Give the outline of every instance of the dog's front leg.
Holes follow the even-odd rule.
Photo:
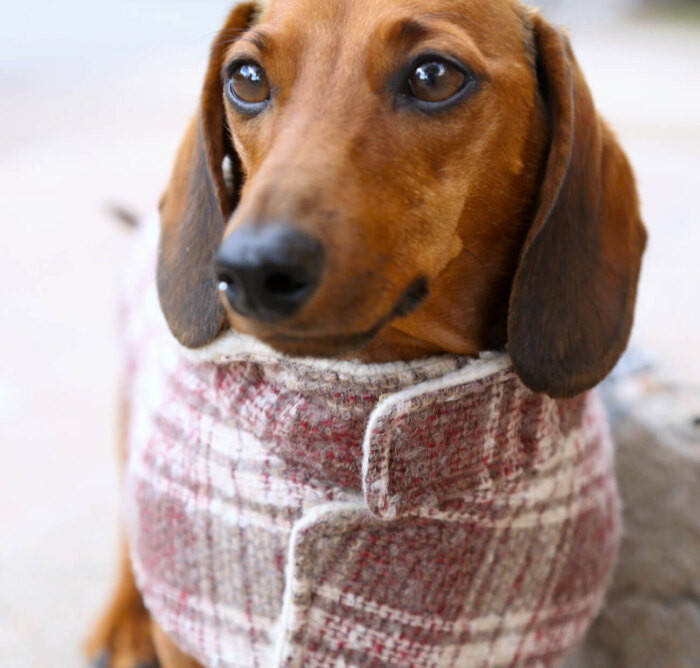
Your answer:
[[[193,659],[183,654],[162,630],[155,621],[152,621],[152,635],[160,665],[164,668],[203,668],[200,664]]]
[[[126,540],[123,541],[118,582],[110,602],[96,625],[85,646],[86,653],[94,668],[157,668],[159,664],[152,636],[151,619],[135,583],[127,548]]]
[[[151,619],[135,580],[126,537],[122,539],[118,579],[110,601],[85,644],[85,652],[93,668],[201,668],[198,664],[181,653]],[[127,432],[130,415],[130,405],[123,385],[119,400],[118,448],[120,472],[123,476],[128,456],[128,445]]]

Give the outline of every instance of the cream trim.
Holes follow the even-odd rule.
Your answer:
[[[178,343],[182,355],[191,362],[224,364],[236,361],[253,361],[263,363],[289,362],[299,366],[322,371],[333,371],[356,379],[398,376],[407,372],[420,371],[439,374],[440,368],[453,369],[455,365],[446,362],[455,358],[447,355],[429,357],[406,362],[376,363],[366,363],[355,360],[339,360],[323,358],[299,357],[288,356],[275,350],[269,346],[250,336],[229,330],[206,346],[195,350],[185,348]],[[481,379],[506,368],[512,363],[506,353],[483,353],[480,358],[466,361],[466,365],[457,372],[457,377],[453,380],[454,373],[443,374],[445,386]],[[442,388],[443,378],[427,383],[435,383],[434,386],[421,384],[420,394]],[[404,400],[411,397],[403,397],[397,400]]]
[[[274,650],[271,656],[271,667],[278,668],[282,666],[290,649],[289,636],[294,633],[293,623],[295,616],[295,607],[294,599],[299,582],[295,576],[296,556],[296,547],[300,533],[320,522],[325,518],[333,518],[343,513],[352,514],[358,513],[363,514],[368,513],[364,501],[360,501],[358,496],[358,502],[350,502],[332,503],[316,506],[308,510],[296,521],[290,534],[287,561],[285,569],[285,586],[281,613],[279,618],[270,632],[270,636],[274,644]],[[287,665],[291,668],[301,668],[301,664],[296,661]]]

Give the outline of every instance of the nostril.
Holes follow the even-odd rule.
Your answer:
[[[215,265],[214,272],[218,287],[219,292],[226,296],[229,302],[233,302],[242,292],[242,285],[241,278],[232,267],[223,263]]]
[[[266,277],[263,283],[263,288],[268,294],[280,297],[294,298],[298,296],[308,288],[312,281],[307,276],[297,275],[290,272],[275,271],[269,273]]]
[[[233,284],[238,280],[236,275],[231,267],[228,263],[217,261],[214,265],[214,275],[220,287],[225,284]]]
[[[220,279],[218,284],[218,288],[219,292],[227,295],[233,291],[237,290],[236,282],[231,280],[225,279]]]

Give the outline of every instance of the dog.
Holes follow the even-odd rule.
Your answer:
[[[572,402],[598,384],[612,369],[626,346],[633,320],[637,282],[646,241],[633,172],[614,135],[595,110],[591,95],[566,37],[518,0],[392,0],[383,4],[368,0],[274,0],[235,6],[213,44],[199,108],[178,151],[172,176],[161,202],[156,281],[160,307],[173,337],[186,349],[204,349],[230,328],[285,355],[376,364],[407,363],[446,354],[463,359],[507,348],[517,380],[536,396]],[[88,654],[104,667],[159,665],[168,668],[199,666],[147,612],[125,548],[117,594],[88,642]],[[501,665],[483,660],[451,665]]]

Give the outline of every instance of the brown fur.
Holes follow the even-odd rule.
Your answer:
[[[290,354],[359,357],[370,362],[406,359],[442,352],[471,355],[508,345],[518,373],[529,387],[556,397],[572,396],[597,384],[611,369],[626,345],[632,322],[638,274],[646,237],[639,215],[633,173],[613,135],[597,115],[587,87],[565,37],[515,0],[394,0],[380,3],[375,0],[272,0],[264,9],[246,3],[233,10],[213,47],[199,113],[185,136],[163,204],[158,283],[162,307],[174,335],[187,347],[203,346],[229,325]],[[257,323],[220,306],[210,264],[221,241],[246,222],[261,225],[277,221],[287,222],[323,243],[327,267],[318,291],[296,316],[273,325]],[[395,73],[418,48],[451,55],[469,65],[478,77],[478,90],[458,107],[432,116],[400,107],[389,90]],[[276,91],[272,106],[259,116],[244,119],[228,106],[222,91],[221,70],[236,57],[254,58],[264,66]],[[430,295],[415,311],[402,317],[391,317],[406,290],[418,280],[427,280]],[[156,629],[156,648],[164,668],[195,667]],[[233,183],[226,183],[221,165],[226,155],[233,162]],[[112,613],[112,628],[127,623],[119,611]],[[133,580],[125,575],[123,587],[131,593]]]
[[[509,349],[519,375],[530,388],[556,396],[572,396],[596,385],[610,372],[626,346],[633,319],[637,283],[646,236],[640,217],[633,174],[626,158],[608,127],[596,114],[589,90],[566,40],[539,17],[534,17],[543,82],[548,100],[554,134],[545,178],[541,189],[539,210],[526,239],[511,295],[508,337]]]

